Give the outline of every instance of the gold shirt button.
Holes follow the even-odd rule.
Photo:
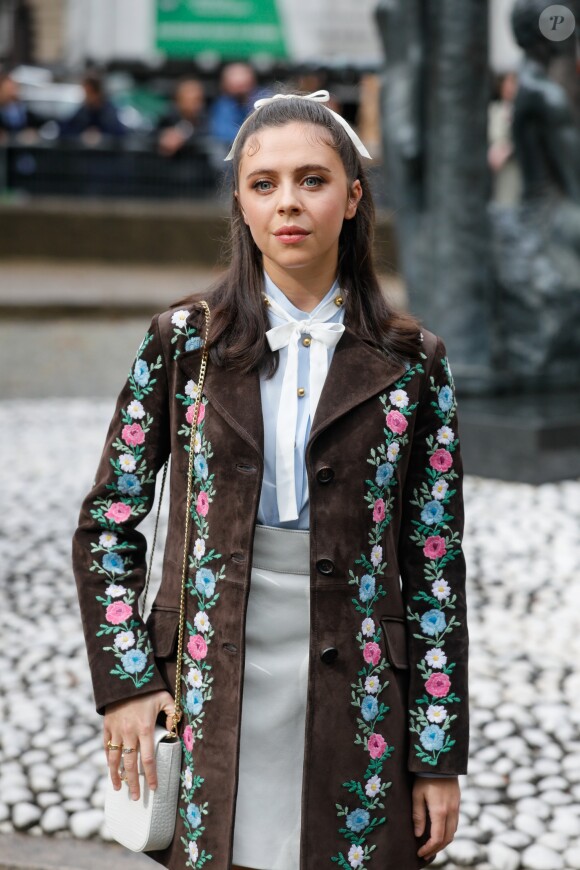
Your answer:
[[[301,387],[297,389],[297,394],[299,397],[303,397],[305,394],[305,389]]]
[[[311,339],[309,336],[305,336],[302,341],[303,345],[307,347],[311,345]]]
[[[344,301],[342,296],[338,295],[340,296],[335,297],[334,301],[337,306],[338,307],[342,306]]]

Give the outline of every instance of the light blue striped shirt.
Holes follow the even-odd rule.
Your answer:
[[[283,380],[288,356],[288,347],[280,349],[280,363],[276,373],[269,381],[262,375],[260,381],[264,428],[264,474],[257,518],[259,524],[284,528],[309,529],[309,502],[308,485],[305,462],[305,451],[311,427],[309,393],[308,389],[310,368],[310,349],[300,341],[298,345],[298,384],[306,389],[306,394],[298,400],[297,426],[294,455],[295,463],[296,498],[299,514],[298,520],[280,522],[276,494],[276,425]],[[313,316],[339,291],[337,280],[313,311],[307,312],[295,307],[265,272],[265,290],[274,299],[296,320],[303,320]],[[340,306],[327,322],[343,323],[344,318],[344,306]],[[271,328],[285,322],[280,317],[268,309]],[[330,365],[335,348],[328,348],[328,365]]]

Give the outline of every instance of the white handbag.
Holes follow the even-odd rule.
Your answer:
[[[129,789],[124,785],[116,792],[108,776],[105,800],[105,820],[108,831],[116,840],[127,848],[136,852],[165,849],[170,843],[174,833],[178,798],[182,748],[180,739],[158,726],[154,731],[155,757],[158,785],[154,792],[149,788],[140,759],[138,772],[140,795],[139,801],[132,800]]]
[[[109,776],[105,796],[105,822],[108,830],[115,840],[132,851],[149,851],[166,849],[170,844],[174,835],[180,784],[182,746],[178,733],[178,726],[182,716],[181,695],[181,680],[185,610],[185,588],[186,582],[194,451],[194,441],[197,430],[199,410],[208,357],[208,339],[210,320],[209,308],[205,302],[201,302],[204,308],[205,322],[205,339],[193,416],[189,454],[186,511],[181,588],[175,687],[175,709],[171,732],[157,725],[154,732],[154,740],[158,787],[154,792],[148,786],[139,754],[138,772],[140,796],[138,801],[131,800],[129,789],[124,781],[120,790],[116,791]],[[168,466],[166,461],[164,468],[154,535],[143,597],[142,613],[144,612],[157,533],[160,509]]]

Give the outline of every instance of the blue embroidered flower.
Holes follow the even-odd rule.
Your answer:
[[[437,724],[433,724],[426,727],[419,736],[420,741],[425,749],[429,751],[435,750],[436,751],[441,749],[444,744],[444,732]]]
[[[363,700],[361,706],[361,711],[363,718],[367,721],[374,719],[378,713],[378,703],[377,698],[371,695],[367,695]]]
[[[202,818],[200,808],[195,804],[189,804],[186,811],[187,819],[190,824],[193,828],[197,828],[201,823]]]
[[[186,699],[186,707],[189,712],[196,715],[201,712],[203,705],[203,696],[201,691],[197,688],[192,688],[187,692]]]
[[[185,346],[185,351],[190,351],[195,350],[201,347],[203,343],[202,339],[199,337],[191,337],[186,341]]]
[[[368,825],[370,820],[370,816],[368,811],[361,808],[357,808],[349,813],[346,818],[346,824],[349,829],[356,833],[357,833],[365,829]]]
[[[391,479],[393,475],[394,471],[394,467],[391,463],[387,462],[378,466],[376,473],[375,480],[378,486],[382,487],[386,485]]]
[[[375,578],[372,576],[367,574],[361,578],[359,590],[359,596],[361,601],[365,602],[372,598],[375,594]]]
[[[133,496],[137,496],[141,493],[142,487],[140,482],[137,476],[129,473],[121,474],[117,481],[117,489],[123,494]]]
[[[142,387],[146,386],[150,378],[149,368],[146,362],[139,358],[135,363],[133,376],[137,384]]]
[[[423,508],[421,514],[421,518],[422,522],[428,525],[432,525],[440,522],[444,515],[444,508],[440,501],[434,500],[427,503]]]
[[[199,568],[196,573],[196,578],[195,585],[197,590],[209,598],[214,594],[215,586],[215,576],[212,570],[207,568]]]
[[[125,573],[125,563],[123,558],[118,553],[106,553],[103,558],[102,563],[105,570],[112,574],[121,574]]]
[[[445,385],[440,388],[438,399],[438,403],[441,410],[445,412],[449,411],[453,404],[453,394],[452,390],[449,386]]]
[[[446,619],[445,615],[442,611],[433,609],[433,610],[428,611],[421,617],[421,628],[424,634],[431,636],[434,636],[444,630],[446,626]]]
[[[144,670],[147,664],[147,657],[140,649],[132,649],[124,654],[121,658],[121,662],[124,670],[130,674],[135,674]]]
[[[208,473],[208,466],[205,457],[199,454],[195,458],[194,463],[194,467],[196,475],[203,480],[207,479]]]

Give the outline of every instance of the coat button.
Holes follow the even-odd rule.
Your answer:
[[[334,647],[327,647],[321,652],[320,657],[322,661],[326,664],[332,664],[336,659],[338,655],[338,650]]]
[[[319,483],[329,483],[334,477],[334,471],[331,467],[325,466],[318,470],[317,475],[317,479]]]
[[[334,565],[332,561],[328,559],[320,559],[316,564],[318,569],[320,573],[327,575],[331,575],[334,569]]]

